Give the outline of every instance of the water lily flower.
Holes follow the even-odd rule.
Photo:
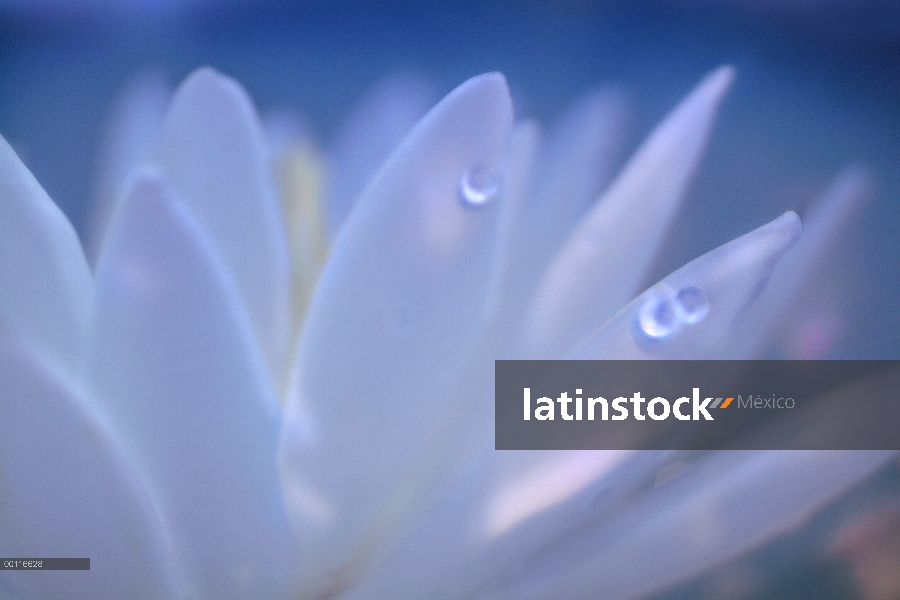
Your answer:
[[[101,218],[93,271],[72,227],[4,140],[0,148],[0,556],[90,556],[91,572],[0,572],[0,598],[625,598],[645,595],[721,563],[800,523],[817,508],[881,466],[889,452],[717,452],[687,463],[658,452],[497,452],[492,449],[492,371],[495,358],[705,358],[758,356],[848,214],[865,199],[868,180],[860,167],[840,174],[800,233],[799,217],[790,212],[689,263],[647,290],[638,292],[699,162],[733,71],[726,66],[709,74],[648,138],[612,182],[606,181],[622,98],[608,91],[588,96],[546,140],[535,121],[515,122],[505,79],[495,72],[467,80],[424,116],[380,167],[349,210],[343,196],[328,215],[335,235],[321,276],[316,265],[327,238],[308,193],[286,193],[284,211],[261,125],[248,95],[233,81],[207,68],[193,73],[172,96],[146,164],[131,172],[121,198]],[[344,177],[335,161],[332,180]]]

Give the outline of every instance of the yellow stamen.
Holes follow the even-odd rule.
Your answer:
[[[279,185],[287,224],[292,266],[293,308],[291,338],[295,347],[308,307],[311,296],[328,256],[328,242],[323,220],[323,207],[326,173],[325,161],[321,153],[311,141],[305,140],[291,144],[281,155],[276,164]]]

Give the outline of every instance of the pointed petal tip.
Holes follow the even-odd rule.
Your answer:
[[[877,190],[877,185],[868,167],[862,163],[855,163],[846,167],[834,177],[820,200],[810,213],[810,221],[817,229],[830,221],[843,222],[845,228],[847,220],[852,218],[852,215],[859,213],[864,205],[873,198]]]
[[[224,75],[214,68],[210,66],[202,66],[190,72],[184,80],[184,83],[191,82],[217,82],[217,81],[229,79],[228,77]]]
[[[800,237],[802,229],[800,217],[793,211],[787,211],[779,217],[736,239],[720,248],[729,248],[744,258],[738,260],[745,265],[747,269],[762,268],[760,278],[767,280],[773,268],[796,243]]]
[[[123,198],[130,198],[138,194],[142,196],[148,191],[155,194],[163,190],[168,190],[170,185],[163,171],[157,166],[150,164],[146,164],[133,171],[125,184]]]
[[[803,217],[812,228],[817,230],[827,223],[832,223],[835,227],[839,223],[845,224],[846,219],[856,210],[866,203],[876,193],[876,183],[868,167],[863,163],[853,163],[846,166],[836,175],[832,179],[823,193],[817,198],[813,204],[799,209]]]
[[[834,179],[831,185],[833,189],[840,193],[833,194],[844,198],[848,202],[859,202],[864,201],[873,195],[876,190],[876,183],[872,174],[869,168],[865,163],[858,162],[849,165],[842,169]]]
[[[700,108],[704,119],[708,119],[710,124],[719,106],[733,83],[735,76],[735,70],[732,66],[726,65],[718,68],[707,74],[680,105],[681,110],[695,111]]]
[[[485,85],[489,85],[496,86],[506,92],[509,92],[507,79],[503,73],[498,71],[494,71],[475,76],[468,81],[476,82],[474,81],[484,82]]]
[[[717,91],[718,95],[724,94],[730,88],[734,81],[736,74],[736,69],[730,65],[722,65],[707,75],[702,85],[709,88]]]
[[[220,94],[234,94],[246,98],[246,102],[252,102],[241,84],[236,80],[209,66],[203,66],[191,72],[176,89],[176,96],[185,94],[189,90],[193,95],[197,89],[207,93]]]
[[[798,214],[794,210],[789,210],[775,220],[775,222],[780,222],[784,224],[784,226],[788,228],[798,236],[802,229],[802,223]]]
[[[801,220],[797,213],[793,211],[787,211],[782,215],[761,228],[759,230],[769,232],[778,237],[785,250],[791,247],[800,237],[802,230],[802,225]]]
[[[469,79],[459,86],[456,90],[461,91],[465,90],[470,93],[478,93],[482,94],[486,97],[492,97],[496,98],[509,106],[510,116],[512,109],[512,101],[510,91],[506,77],[503,73],[496,71],[475,76]]]

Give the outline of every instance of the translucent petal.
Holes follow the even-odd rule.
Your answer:
[[[329,235],[334,238],[368,183],[391,153],[438,98],[430,83],[412,74],[395,74],[379,82],[353,110],[336,134],[329,152],[329,171],[326,207]]]
[[[539,284],[527,324],[525,341],[530,357],[555,358],[584,340],[586,332],[594,331],[633,297],[660,245],[704,150],[718,106],[733,78],[733,68],[722,67],[711,74],[692,92],[648,138],[559,251]]]
[[[93,203],[86,242],[86,253],[91,264],[95,264],[116,205],[124,191],[128,176],[146,161],[156,149],[163,125],[166,110],[170,102],[172,91],[160,73],[153,71],[140,75],[129,83],[117,99],[107,122],[101,145],[101,154],[93,192]]]
[[[800,524],[813,512],[884,464],[895,452],[722,452],[690,457],[693,464],[679,462],[679,453],[610,451],[501,452],[489,450],[453,490],[405,539],[382,568],[342,599],[381,597],[506,598],[553,598],[640,597],[726,561]],[[505,579],[512,582],[502,591],[478,595]],[[691,557],[682,561],[680,551],[686,545]],[[641,556],[652,556],[661,564],[649,564]],[[632,531],[642,539],[633,549]],[[677,493],[656,489],[677,486]]]
[[[10,589],[21,598],[64,598],[90,600],[98,598],[145,599],[182,598],[176,593],[171,560],[161,528],[148,494],[101,422],[71,383],[22,338],[0,332],[0,556],[21,558],[66,557],[91,559],[91,571],[0,571],[0,590]]]
[[[752,304],[763,290],[777,262],[796,241],[800,234],[800,220],[794,212],[788,212],[773,221],[702,256],[676,271],[639,296],[618,313],[579,348],[572,358],[585,359],[719,359],[735,345],[734,334]],[[672,302],[681,292],[698,290],[708,305],[708,311],[697,322],[684,322],[667,334],[661,335],[642,326],[641,319],[648,304],[659,301]]]
[[[431,597],[439,593],[451,597],[463,590],[476,589],[486,574],[493,576],[499,572],[498,562],[489,560],[486,549],[495,550],[485,535],[484,494],[507,482],[522,461],[517,460],[524,453],[498,453],[505,461],[485,460],[485,456],[493,459],[493,406],[489,399],[493,384],[493,360],[500,351],[508,351],[509,336],[521,311],[521,299],[508,287],[508,263],[513,260],[512,235],[521,219],[522,203],[527,193],[541,138],[540,127],[535,121],[526,120],[516,124],[510,137],[498,239],[497,278],[505,278],[498,288],[499,298],[488,302],[497,307],[486,337],[462,382],[454,386],[460,397],[477,397],[486,401],[473,404],[468,413],[467,425],[472,431],[482,430],[484,435],[474,435],[472,446],[478,450],[491,447],[477,462],[482,468],[468,469],[464,480],[454,485],[450,493],[403,537],[397,549],[391,552],[387,564],[344,595],[354,598],[390,597],[407,598]],[[458,456],[479,458],[477,452],[458,449]],[[538,492],[546,496],[545,486]],[[484,373],[484,365],[491,368]]]
[[[162,137],[159,163],[175,189],[206,228],[234,279],[253,326],[272,380],[281,383],[290,332],[290,266],[285,224],[273,182],[271,169],[258,118],[247,94],[236,82],[207,67],[194,72],[177,90],[167,115]]]
[[[92,323],[89,371],[97,399],[150,488],[174,553],[203,598],[283,598],[288,593],[297,560],[296,546],[284,509],[276,470],[280,409],[231,279],[197,219],[175,199],[160,176],[147,171],[138,176],[124,198],[98,264],[96,307]]]
[[[777,330],[791,310],[808,289],[823,259],[835,250],[837,243],[851,221],[851,216],[861,210],[861,206],[872,193],[873,186],[870,176],[861,166],[845,168],[831,183],[805,220],[803,233],[798,242],[779,263],[774,271],[765,291],[750,312],[735,337],[735,344],[728,357],[737,358],[757,358],[774,336]]]
[[[881,451],[721,451],[711,454],[678,477],[662,486],[652,487],[612,517],[583,524],[522,564],[513,580],[487,597],[494,599],[591,599],[599,597],[612,599],[644,597],[721,564],[798,525],[849,486],[869,476],[897,453]]]
[[[629,463],[630,471],[619,466],[631,452],[604,451],[497,451],[491,449],[486,451],[448,495],[416,525],[380,569],[355,589],[342,596],[343,600],[369,598],[464,598],[479,597],[477,593],[514,575],[525,558],[561,534],[632,492],[649,470],[661,468],[662,453],[641,453],[641,464]]]
[[[519,294],[531,294],[539,277],[560,245],[610,180],[622,149],[627,109],[625,94],[614,88],[602,88],[592,91],[581,98],[550,128],[542,151],[535,166],[530,192],[524,200],[519,224],[514,233],[514,256],[512,284]]]
[[[301,340],[294,392],[289,399],[282,445],[285,485],[302,538],[310,542],[310,553],[303,564],[308,586],[315,591],[336,591],[351,584],[367,571],[370,563],[437,483],[453,474],[446,464],[468,433],[466,396],[457,396],[453,386],[463,372],[489,317],[498,282],[496,260],[503,199],[498,188],[486,187],[485,201],[472,206],[463,193],[474,172],[484,185],[495,185],[502,171],[512,115],[507,86],[501,74],[488,74],[471,79],[452,92],[425,117],[379,172],[343,227],[316,292]]]
[[[47,195],[5,140],[0,137],[0,281],[3,286],[0,295],[0,324],[25,334],[55,359],[73,368],[77,361],[92,287],[91,274],[77,236],[69,221]]]
[[[516,287],[511,267],[517,261],[515,234],[521,228],[523,204],[528,193],[541,139],[541,127],[536,121],[526,120],[516,124],[511,134],[506,168],[507,178],[505,186],[498,242],[497,278],[499,282],[496,288],[498,296],[495,302],[494,316],[495,320],[491,329],[488,354],[496,356],[497,352],[508,352],[511,339],[515,332],[524,306],[522,291]]]

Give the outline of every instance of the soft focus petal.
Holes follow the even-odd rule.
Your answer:
[[[74,229],[58,207],[54,204],[5,140],[0,137],[0,286],[0,325],[22,333],[57,360],[61,360],[71,368],[77,363],[92,286],[90,271]]]
[[[555,358],[579,344],[633,297],[660,245],[705,147],[719,103],[730,86],[734,73],[731,67],[723,67],[710,74],[649,137],[570,237],[554,259],[537,290],[530,316],[526,321],[525,342],[529,358]]]
[[[413,75],[397,74],[380,81],[354,109],[338,131],[329,152],[329,166],[326,208],[329,238],[334,238],[368,183],[391,153],[419,120],[434,104],[438,98],[428,82]]]
[[[100,598],[135,599],[173,599],[183,597],[175,591],[171,560],[160,525],[147,493],[94,412],[65,378],[20,337],[0,333],[0,555],[7,558],[46,557],[91,558],[91,571],[0,571],[0,597],[6,589],[22,600],[34,598],[61,598],[88,600]]]
[[[581,524],[521,565],[517,575],[507,584],[487,597],[494,599],[617,599],[644,597],[721,564],[798,525],[849,486],[866,478],[896,453],[881,451],[721,451],[706,455],[706,459],[660,487],[648,482],[645,493],[604,518]]]
[[[101,406],[150,487],[171,547],[203,598],[284,598],[290,587],[298,555],[283,506],[276,467],[280,409],[232,280],[198,221],[171,193],[159,175],[141,173],[126,194],[98,263],[96,308],[92,323],[89,372]]]
[[[424,497],[434,493],[435,482],[453,475],[445,464],[468,434],[466,395],[454,389],[486,324],[496,294],[498,231],[502,218],[502,173],[512,114],[506,81],[497,73],[473,78],[455,90],[427,115],[376,176],[343,227],[316,292],[301,339],[294,391],[289,399],[282,445],[285,485],[302,538],[311,544],[303,567],[308,585],[319,592],[340,590],[357,580]]]
[[[534,170],[531,190],[523,204],[521,224],[515,235],[514,285],[529,291],[563,241],[611,179],[624,142],[625,117],[627,113],[625,94],[618,89],[602,88],[590,92],[578,100],[548,131],[545,144]]]
[[[478,593],[513,576],[525,558],[576,524],[594,517],[609,506],[628,498],[638,485],[645,483],[649,473],[659,470],[665,457],[660,453],[642,453],[624,469],[620,464],[631,452],[607,451],[486,451],[453,489],[406,537],[380,570],[342,598],[479,598]]]
[[[506,347],[521,316],[524,304],[522,291],[514,271],[519,260],[518,235],[523,225],[525,204],[533,179],[533,171],[538,158],[542,135],[540,124],[532,120],[525,120],[515,124],[510,137],[506,183],[504,187],[504,198],[498,245],[500,249],[497,265],[499,284],[496,289],[499,295],[494,316],[497,321],[492,335],[495,345],[503,344],[502,351],[507,351]]]
[[[736,334],[730,357],[744,359],[757,357],[771,341],[780,325],[808,289],[823,259],[833,252],[852,219],[853,214],[859,212],[863,203],[871,196],[873,184],[867,172],[862,167],[850,167],[841,172],[832,182],[805,219],[803,233],[798,242],[776,267],[765,291],[752,309]]]
[[[281,383],[290,335],[290,266],[285,224],[272,179],[271,168],[260,125],[251,101],[239,84],[209,68],[203,68],[193,73],[177,90],[167,115],[161,142],[160,165],[176,191],[206,228],[233,277],[263,352],[269,373],[275,383]]]
[[[734,346],[733,336],[748,310],[764,288],[777,262],[796,241],[800,234],[800,220],[794,212],[788,212],[773,221],[694,260],[650,288],[618,313],[579,348],[571,359],[719,359]],[[692,308],[697,309],[689,319],[683,316]]]
[[[116,205],[124,191],[128,176],[156,150],[163,124],[166,110],[169,104],[172,92],[169,86],[160,74],[154,71],[143,74],[130,82],[117,100],[108,120],[104,134],[93,196],[93,202],[86,240],[86,253],[91,264],[95,264]]]

